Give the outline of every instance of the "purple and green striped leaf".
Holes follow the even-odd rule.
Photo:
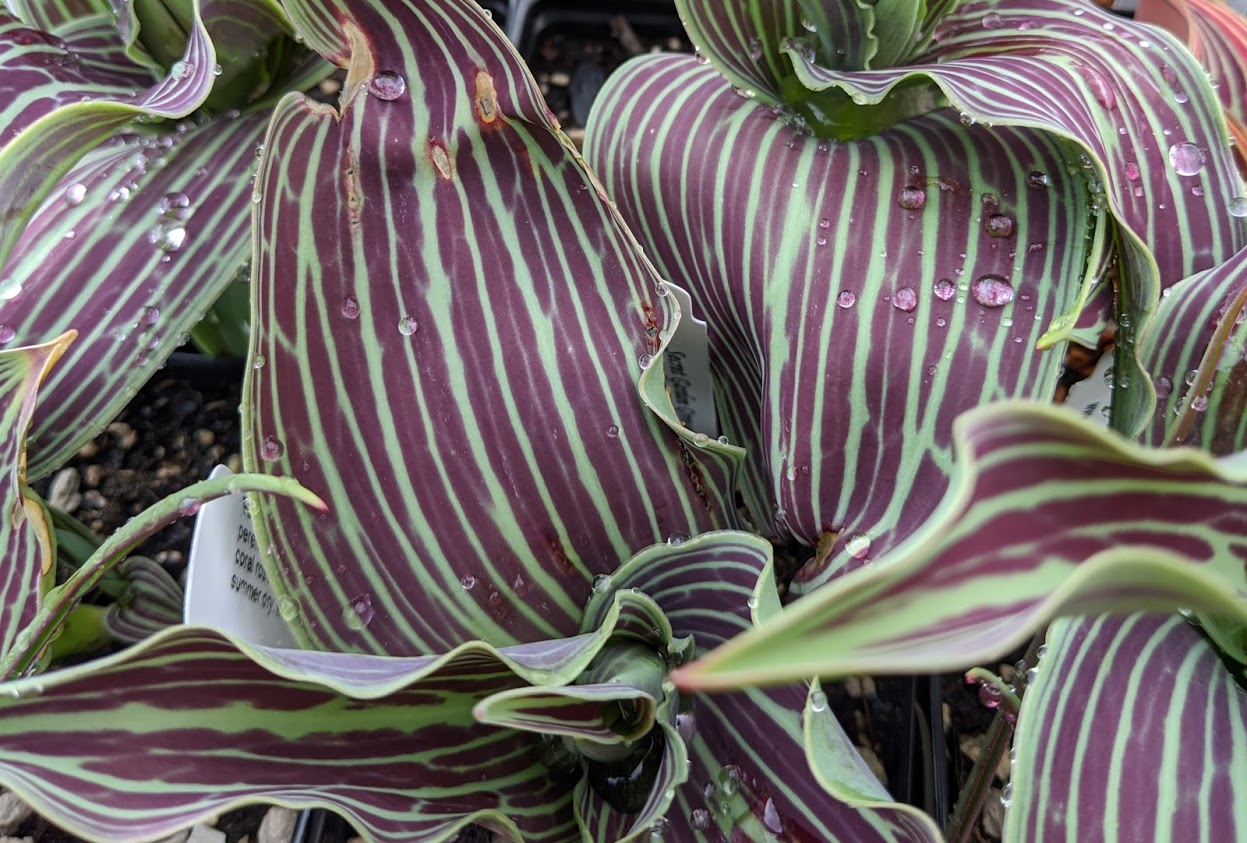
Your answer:
[[[51,33],[63,26],[71,24],[84,18],[106,16],[112,12],[109,0],[5,0],[4,4],[9,13],[25,23],[33,29]]]
[[[1196,628],[1177,616],[1135,615],[1124,617],[1094,617],[1060,620],[1048,632],[1048,651],[1024,697],[1015,740],[1016,760],[1012,766],[1011,804],[1006,812],[1004,838],[1011,843],[1099,840],[1109,843],[1146,840],[1221,841],[1242,839],[1247,833],[1247,802],[1238,797],[1247,785],[1247,690],[1227,671],[1218,654]]]
[[[661,329],[675,327],[674,311],[658,291],[658,278],[545,107],[535,83],[506,39],[474,2],[458,0],[433,5],[293,2],[286,7],[308,45],[349,70],[342,111],[295,96],[284,98],[274,115],[259,176],[254,340],[246,390],[244,460],[251,469],[296,478],[330,504],[331,513],[318,517],[274,501],[258,506],[257,528],[272,555],[276,586],[302,607],[296,630],[302,641],[324,648],[400,654],[441,650],[477,636],[496,644],[561,636],[577,629],[594,576],[614,569],[638,547],[725,523],[733,507],[674,432],[646,410],[637,395],[637,378],[662,347]],[[369,594],[375,615],[365,628],[343,616],[358,594]]]
[[[1154,380],[1158,401],[1155,413],[1142,435],[1143,441],[1158,446],[1164,444],[1197,445],[1217,455],[1229,455],[1247,448],[1247,359],[1247,332],[1242,327],[1247,318],[1247,248],[1220,265],[1184,280],[1167,289],[1159,305],[1153,327],[1138,340],[1138,359]]]
[[[255,474],[239,474],[213,478],[190,485],[176,494],[163,499],[132,518],[99,545],[88,559],[71,574],[68,580],[48,590],[40,602],[37,613],[24,626],[18,639],[0,650],[0,676],[7,678],[25,675],[34,668],[48,644],[59,634],[67,618],[75,607],[140,544],[177,519],[195,514],[203,503],[231,494],[256,493],[287,497],[301,505],[323,510],[325,504],[290,478],[276,478]]]
[[[251,179],[268,115],[252,113],[158,135],[127,135],[86,154],[58,185],[58,190],[32,218],[0,272],[0,344],[40,342],[72,328],[80,336],[49,379],[35,418],[30,447],[30,470],[33,478],[56,469],[122,408],[171,353],[225,287],[245,271],[250,254]]]
[[[186,117],[205,100],[212,87],[216,51],[200,19],[200,2],[194,2],[193,24],[181,58],[161,80],[153,82],[149,72],[133,64],[125,55],[107,16],[88,17],[62,28],[56,36],[30,29],[15,18],[0,15],[0,124],[5,129],[0,141],[0,263],[6,260],[22,234],[25,224],[81,156],[139,117],[161,119]],[[70,203],[77,201],[77,191],[64,197]],[[212,0],[204,0],[204,6],[210,8]]]
[[[26,485],[26,437],[34,412],[41,383],[73,340],[71,333],[41,345],[0,351],[0,458],[5,466],[0,501],[0,539],[3,549],[0,568],[0,653],[8,651],[38,611],[41,578],[53,567],[55,550],[50,517],[39,500]]]
[[[102,623],[114,639],[128,643],[136,643],[166,628],[182,622],[185,599],[184,590],[167,570],[150,558],[132,555],[117,565],[117,572],[126,583],[126,590],[116,601],[109,605]]]
[[[488,695],[533,684],[568,683],[584,670],[611,635],[610,624],[593,634],[497,650],[476,641],[440,657],[396,658],[270,649],[243,644],[214,631],[184,627],[168,629],[116,656],[4,686],[0,701],[0,780],[63,828],[97,841],[151,840],[237,805],[260,801],[296,807],[328,807],[344,816],[370,840],[405,842],[453,840],[456,831],[471,822],[528,841],[578,840],[571,801],[576,770],[542,763],[550,750],[539,735],[477,723],[472,708]]]
[[[673,729],[688,748],[688,780],[676,788],[672,805],[660,827],[669,840],[687,841],[791,839],[801,841],[938,841],[938,830],[922,812],[893,802],[865,766],[824,702],[807,711],[807,684],[799,682],[766,690],[753,689],[715,696],[681,696]],[[669,622],[673,642],[692,637],[696,653],[669,650],[671,661],[706,653],[751,628],[751,614],[764,618],[779,606],[771,571],[771,544],[764,539],[740,532],[712,532],[675,544],[658,545],[641,551],[599,587],[585,614],[585,629],[597,624],[613,604],[612,597],[637,589],[657,603]],[[589,828],[626,832],[626,818],[616,817],[613,825],[605,825],[606,811]],[[613,839],[608,833],[594,839]]]
[[[952,421],[963,410],[1010,397],[1049,401],[1056,384],[1060,355],[1036,350],[1062,333],[1048,327],[1058,320],[1073,327],[1097,286],[1097,274],[1109,254],[1107,220],[1088,205],[1087,171],[1076,165],[1075,148],[1049,134],[1023,129],[963,126],[950,111],[932,113],[865,140],[836,144],[805,136],[729,90],[719,75],[690,58],[656,55],[636,60],[607,81],[587,129],[586,154],[651,258],[672,281],[690,291],[699,316],[706,318],[722,434],[746,451],[740,487],[751,521],[762,533],[821,548],[805,575],[811,588],[841,569],[884,554],[919,527],[944,497],[952,464]]]
[[[885,562],[831,582],[766,623],[673,675],[678,685],[689,690],[716,690],[787,681],[804,676],[947,671],[983,663],[1011,651],[1056,615],[1188,607],[1226,620],[1226,631],[1241,630],[1247,617],[1247,543],[1247,472],[1194,449],[1149,450],[1056,408],[1040,405],[1004,404],[969,412],[957,422],[958,464],[950,494],[938,513]]]

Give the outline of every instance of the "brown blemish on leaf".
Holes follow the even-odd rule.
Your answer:
[[[706,490],[701,467],[693,455],[691,450],[684,440],[680,438],[679,443],[680,452],[687,476],[696,494],[706,506],[711,511],[711,504]]]
[[[348,145],[343,148],[342,188],[345,198],[349,223],[352,228],[358,228],[362,223],[361,217],[362,203],[362,186],[358,168],[358,159],[354,149]]]
[[[484,71],[479,71],[476,76],[475,83],[475,105],[479,119],[486,124],[492,124],[498,118],[496,91],[492,76]]]
[[[560,570],[567,574],[572,574],[576,572],[576,566],[557,537],[549,536],[547,542],[550,550],[553,555]]]
[[[454,177],[454,165],[445,146],[435,140],[431,140],[429,144],[429,153],[430,159],[442,178],[449,181]]]
[[[359,87],[374,74],[376,68],[374,59],[370,50],[367,36],[350,20],[342,22],[343,30],[347,38],[350,49],[350,59],[347,68],[348,73],[344,84],[341,102],[344,104],[350,101]]]

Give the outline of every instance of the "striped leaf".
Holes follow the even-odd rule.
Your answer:
[[[805,841],[936,841],[940,836],[930,819],[915,809],[894,803],[865,766],[823,701],[807,702],[808,685],[800,682],[764,691],[753,689],[713,696],[681,696],[673,730],[688,747],[688,779],[675,789],[673,805],[657,828],[672,841],[762,841],[776,838]],[[685,654],[678,646],[667,653],[673,663],[708,652],[752,627],[751,615],[765,616],[779,607],[770,568],[771,544],[762,538],[739,532],[713,532],[679,543],[647,547],[604,582],[587,608],[584,623],[590,629],[621,595],[637,589],[658,604],[670,625],[672,643],[692,638],[696,651]],[[618,816],[612,825],[602,818],[588,824],[594,840],[613,840],[630,828]]]
[[[696,664],[676,671],[675,682],[686,689],[719,689],[774,683],[811,675],[841,676],[865,673],[910,673],[953,670],[996,659],[1020,644],[1055,615],[1189,607],[1226,619],[1226,634],[1233,635],[1247,620],[1246,548],[1238,538],[1247,531],[1247,476],[1242,465],[1220,462],[1194,449],[1148,450],[1056,408],[1005,404],[970,412],[958,421],[959,461],[949,499],[934,518],[883,564],[846,576],[808,596],[760,629],[739,637]]]
[[[137,118],[181,118],[191,113],[207,97],[214,80],[215,50],[200,18],[200,3],[195,0],[193,25],[180,61],[159,82],[125,58],[109,17],[82,18],[53,35],[30,29],[16,19],[0,14],[0,124],[5,129],[0,151],[0,262],[5,261],[20,237],[27,221],[80,157]],[[70,203],[77,201],[76,192],[65,197]]]
[[[498,650],[474,641],[443,656],[404,659],[271,649],[243,644],[214,631],[184,627],[168,629],[118,655],[32,679],[7,683],[0,694],[0,780],[63,828],[97,841],[152,840],[242,803],[264,801],[295,807],[328,806],[345,817],[371,841],[403,843],[451,840],[463,826],[473,822],[527,841],[565,841],[575,838],[571,791],[577,771],[544,763],[552,749],[539,735],[476,723],[471,710],[487,695],[532,684],[568,683],[584,670],[612,633],[609,625],[592,634]]]
[[[202,126],[160,135],[128,135],[88,153],[60,182],[58,189],[30,221],[0,273],[0,343],[40,342],[71,328],[80,336],[49,380],[35,418],[30,449],[30,473],[35,477],[52,472],[113,417],[164,362],[223,289],[243,272],[250,255],[251,180],[267,114],[221,118]]]
[[[46,647],[61,631],[69,615],[105,577],[113,571],[140,544],[177,519],[195,514],[202,504],[227,495],[252,492],[284,496],[302,505],[324,510],[324,503],[289,478],[274,478],[251,473],[213,478],[190,485],[177,494],[165,498],[133,517],[98,546],[87,560],[74,571],[66,581],[48,590],[40,602],[37,612],[23,628],[20,636],[8,646],[0,650],[0,676],[7,678],[26,675],[35,668]]]
[[[553,122],[529,73],[489,18],[472,1],[337,4],[290,2],[287,8],[308,45],[349,70],[342,111],[295,96],[284,98],[273,116],[260,173],[254,296],[255,332],[244,405],[244,462],[250,469],[296,478],[330,504],[330,514],[316,516],[272,501],[258,506],[257,531],[272,551],[276,587],[302,607],[295,630],[303,642],[328,649],[398,654],[441,651],[471,637],[497,644],[562,636],[576,630],[595,575],[613,570],[638,547],[722,524],[733,507],[676,433],[637,400],[637,380],[677,322],[671,300],[574,149]],[[343,610],[359,594],[370,595],[373,613],[364,626]]]
[[[4,0],[9,12],[35,30],[51,32],[67,24],[89,17],[103,16],[109,14],[111,10],[108,0]]]
[[[180,584],[159,564],[147,557],[130,556],[117,566],[117,571],[128,586],[121,596],[108,607],[102,623],[114,639],[128,643],[136,643],[166,628],[182,623],[185,594]]]
[[[1184,280],[1168,289],[1158,308],[1155,328],[1139,340],[1139,358],[1155,382],[1158,399],[1156,412],[1142,438],[1153,445],[1170,444],[1196,445],[1222,456],[1247,448],[1247,416],[1243,415],[1247,397],[1247,333],[1242,326],[1247,319],[1247,249],[1222,264]]]
[[[55,554],[50,517],[39,500],[26,485],[26,463],[25,442],[41,383],[73,338],[71,333],[41,345],[0,351],[0,465],[4,465],[3,499],[0,503],[0,537],[4,541],[0,567],[0,654],[9,650],[37,611],[41,578],[51,570]]]
[[[1247,18],[1229,3],[1217,0],[1143,0],[1136,11],[1135,19],[1162,26],[1174,33],[1177,38],[1185,43],[1209,74],[1209,81],[1226,111],[1232,137],[1239,147],[1238,154],[1242,155],[1242,147],[1247,141],[1247,75]]]
[[[1121,618],[1091,617],[1056,622],[1048,633],[1048,655],[1040,662],[1038,675],[1025,694],[1015,740],[1017,758],[1012,767],[1011,804],[1006,814],[1004,839],[1013,843],[1098,840],[1107,843],[1146,840],[1218,841],[1241,840],[1247,833],[1247,804],[1239,796],[1247,785],[1247,692],[1224,667],[1216,652],[1195,628],[1177,616],[1138,615]]]
[[[864,140],[837,144],[804,136],[727,89],[719,75],[685,57],[655,56],[638,59],[608,81],[587,129],[586,154],[652,259],[672,281],[689,290],[699,315],[707,320],[722,434],[746,449],[741,488],[753,524],[765,534],[819,548],[805,575],[811,588],[838,571],[884,555],[921,525],[945,496],[952,463],[952,420],[964,410],[1006,398],[1051,399],[1060,363],[1059,355],[1036,350],[1063,335],[1087,307],[1100,268],[1109,256],[1107,222],[1088,205],[1087,171],[1078,166],[1076,150],[1048,133],[962,124],[952,112],[935,112]]]

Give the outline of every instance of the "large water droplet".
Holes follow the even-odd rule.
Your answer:
[[[161,214],[172,219],[185,220],[189,215],[190,199],[182,192],[172,192],[162,197],[158,204],[158,209]]]
[[[915,186],[906,186],[899,191],[897,202],[900,207],[909,210],[920,210],[925,206],[926,194],[923,188]]]
[[[405,336],[411,336],[417,332],[417,323],[415,319],[409,315],[405,315],[398,321],[398,329],[401,334]]]
[[[1231,216],[1238,218],[1247,217],[1247,197],[1241,196],[1232,198],[1228,205],[1228,209]]]
[[[140,312],[138,322],[138,326],[152,326],[156,324],[160,317],[161,313],[159,309],[153,306],[146,306]]]
[[[1193,176],[1198,174],[1203,168],[1205,161],[1204,152],[1194,144],[1187,142],[1180,142],[1171,146],[1168,155],[1171,166],[1179,176]]]
[[[691,824],[695,830],[704,831],[709,829],[711,821],[710,815],[708,811],[704,809],[699,808],[693,810],[691,814]]]
[[[749,40],[748,45],[749,53],[751,58],[756,61],[760,60],[763,56],[763,44],[760,38],[754,37]]]
[[[477,581],[475,577],[469,574],[466,574],[461,577],[459,581],[462,588],[469,591],[475,587]]]
[[[375,613],[372,604],[371,594],[364,593],[353,598],[344,609],[343,614],[344,621],[349,628],[355,630],[360,630],[368,626],[373,619]]]
[[[652,366],[655,359],[653,355],[648,353],[641,356],[638,361],[639,366],[643,371],[648,369]]]
[[[810,707],[813,712],[821,712],[826,710],[828,703],[826,695],[821,690],[812,692],[810,698]]]
[[[1010,237],[1013,233],[1015,224],[1012,216],[1008,214],[1000,213],[988,215],[984,221],[984,229],[991,237],[1000,238],[1005,238]]]
[[[864,533],[857,532],[851,534],[846,538],[845,545],[846,552],[852,557],[856,559],[865,559],[869,554],[871,547],[871,539]]]
[[[80,183],[76,183],[66,188],[63,195],[65,203],[70,206],[77,206],[85,199],[86,191],[86,186]]]
[[[1041,171],[1031,171],[1026,178],[1026,182],[1029,187],[1035,189],[1041,189],[1046,187],[1049,183],[1049,179],[1047,175]]]
[[[605,593],[611,586],[612,581],[610,575],[599,575],[594,578],[592,585],[592,590],[596,593]]]
[[[690,537],[688,533],[683,531],[675,531],[668,536],[667,540],[667,544],[671,546],[678,546],[682,545],[689,540]]]
[[[279,615],[287,621],[293,621],[299,614],[299,607],[296,601],[289,597],[283,596],[278,601],[278,607]]]
[[[360,306],[357,299],[351,295],[342,300],[340,307],[340,311],[345,318],[352,320],[357,319],[360,314]]]
[[[946,301],[952,299],[956,292],[956,286],[952,280],[948,278],[940,278],[933,286],[933,291],[937,298]]]
[[[998,708],[1003,698],[1003,692],[995,685],[989,682],[984,682],[980,684],[978,693],[981,704],[990,709]]]
[[[180,226],[167,227],[163,225],[157,225],[150,230],[147,237],[149,243],[156,246],[160,250],[166,252],[174,252],[181,248],[186,238],[186,229]]]
[[[784,830],[782,822],[777,809],[772,798],[767,798],[764,805],[763,814],[763,823],[769,831],[775,834],[782,834]]]
[[[386,101],[395,101],[406,92],[406,80],[400,75],[391,71],[380,71],[372,76],[368,84],[368,91],[379,99]]]
[[[1014,297],[1014,289],[1008,281],[999,275],[987,274],[975,281],[972,287],[972,294],[976,302],[985,307],[1001,307],[1011,302]]]
[[[838,294],[836,302],[839,307],[845,309],[851,308],[856,302],[856,296],[852,291],[844,290]]]
[[[16,333],[15,329],[7,325],[0,325],[0,345],[5,345],[13,341],[16,337]]]
[[[262,441],[260,448],[260,455],[263,460],[267,462],[273,462],[281,458],[284,453],[284,446],[282,442],[272,435],[268,435]]]

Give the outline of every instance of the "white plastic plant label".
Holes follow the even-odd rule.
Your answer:
[[[679,303],[681,311],[681,321],[666,349],[665,364],[667,385],[677,416],[688,429],[715,438],[718,434],[718,430],[709,357],[707,324],[694,316],[691,298],[688,292],[676,285],[666,284]]]
[[[1086,379],[1071,386],[1065,401],[1061,406],[1103,426],[1108,426],[1112,400],[1114,355],[1111,349],[1101,357],[1091,375]]]
[[[246,495],[234,494],[203,504],[197,515],[187,573],[184,619],[187,624],[215,628],[251,643],[283,648],[298,648],[297,644],[282,614],[260,559],[251,519],[245,507]],[[210,475],[214,478],[230,474],[228,468],[218,465]]]

